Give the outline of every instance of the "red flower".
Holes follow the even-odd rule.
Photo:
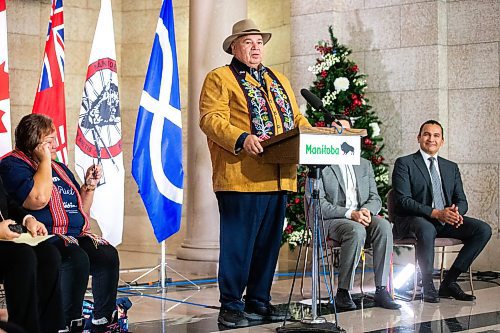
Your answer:
[[[367,136],[364,140],[364,144],[368,146],[371,146],[373,144],[372,140],[370,140]]]
[[[352,95],[351,93],[351,98],[353,101],[357,101],[358,99],[358,94],[357,96],[354,92]]]
[[[318,52],[322,54],[323,55],[328,54],[326,53],[331,53],[332,49],[332,47],[316,45],[315,48],[317,51]]]
[[[384,160],[385,159],[381,156],[378,157],[374,155],[374,156],[371,157],[371,160],[373,164],[378,165],[382,164],[382,163]]]
[[[319,121],[315,123],[315,127],[325,127],[325,122],[323,121]]]
[[[317,81],[314,83],[317,89],[319,90],[323,89],[325,85],[323,81]]]
[[[323,70],[320,75],[322,76],[320,77],[326,78],[328,73],[326,72],[328,71]]]
[[[295,198],[294,202],[296,203],[294,204],[299,204],[300,203],[300,199],[299,198]]]
[[[351,67],[350,70],[355,73],[358,72],[359,69],[357,65],[355,65]]]
[[[287,225],[285,229],[285,233],[290,234],[293,232],[293,226],[289,224],[290,225]]]

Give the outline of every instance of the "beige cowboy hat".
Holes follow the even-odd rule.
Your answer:
[[[232,34],[225,39],[223,43],[223,49],[226,53],[231,54],[231,45],[233,41],[242,36],[246,35],[257,34],[261,35],[263,39],[263,43],[266,44],[270,39],[272,34],[267,32],[261,32],[258,28],[256,24],[250,19],[246,19],[239,21],[234,24],[232,30]]]

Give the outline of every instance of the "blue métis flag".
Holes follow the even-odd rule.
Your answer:
[[[161,242],[179,230],[181,218],[183,195],[182,136],[179,83],[176,51],[172,0],[164,0],[161,9],[139,109],[134,140],[132,166],[132,174],[138,185],[140,194],[150,218],[157,241]]]

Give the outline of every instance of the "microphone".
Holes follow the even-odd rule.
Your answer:
[[[337,125],[343,128],[342,124],[336,119],[331,115],[329,111],[325,109],[322,100],[317,96],[311,92],[307,89],[304,88],[300,90],[301,94],[308,103],[315,109],[321,111],[325,114],[325,121],[328,125],[328,126],[333,122]]]

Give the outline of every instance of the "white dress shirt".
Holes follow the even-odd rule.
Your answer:
[[[352,165],[338,164],[344,181],[345,188],[346,202],[345,208],[349,209],[345,214],[345,218],[351,219],[352,210],[353,211],[358,209],[357,191],[356,182],[356,177]]]

